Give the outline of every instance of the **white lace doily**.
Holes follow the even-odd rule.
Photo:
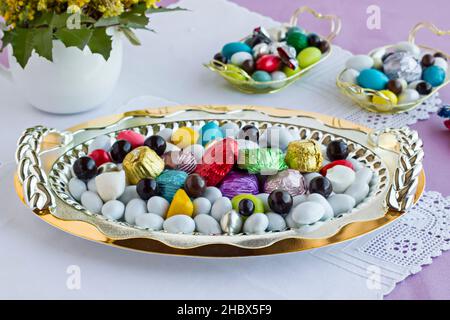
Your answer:
[[[417,205],[401,218],[386,228],[345,244],[330,247],[330,248],[314,250],[312,254],[362,277],[367,279],[370,272],[379,274],[380,293],[385,295],[391,292],[397,283],[403,280],[408,276],[421,271],[422,266],[431,264],[433,258],[441,255],[443,251],[450,249],[450,197],[445,198],[439,192],[429,191],[424,193]]]
[[[413,124],[420,120],[424,120],[429,118],[431,113],[437,112],[442,103],[438,92],[418,107],[410,111],[393,115],[389,115],[372,113],[361,109],[345,117],[346,120],[352,121],[374,129],[381,129],[387,127],[400,127]]]

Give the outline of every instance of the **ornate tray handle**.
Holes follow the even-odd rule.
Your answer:
[[[18,178],[23,187],[24,194],[24,198],[26,202],[32,210],[37,210],[39,214],[44,210],[54,205],[54,199],[52,193],[48,187],[46,175],[42,168],[39,156],[42,141],[47,134],[52,133],[59,133],[54,129],[52,129],[41,126],[36,126],[25,130],[19,139],[17,145],[18,145],[15,157],[18,165],[17,172]]]
[[[297,25],[299,15],[307,12],[311,14],[316,18],[322,20],[329,20],[331,24],[330,32],[325,38],[326,40],[331,41],[340,33],[342,24],[341,20],[338,16],[334,15],[324,15],[307,6],[302,6],[294,11],[289,23],[292,27]]]
[[[423,142],[419,137],[417,132],[406,127],[396,129],[385,129],[373,132],[369,137],[372,145],[380,146],[379,139],[382,134],[393,134],[397,141],[397,148],[400,155],[397,168],[394,173],[393,180],[386,196],[386,204],[390,209],[401,212],[406,211],[412,207],[414,203],[415,194],[418,183],[418,178],[423,168],[422,162],[424,157]]]
[[[416,39],[416,33],[421,29],[426,28],[436,35],[439,36],[443,36],[450,35],[450,30],[446,31],[440,29],[436,27],[433,23],[427,22],[420,22],[410,31],[408,41],[414,44]]]

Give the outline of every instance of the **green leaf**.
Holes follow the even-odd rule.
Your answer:
[[[147,14],[162,13],[166,12],[181,11],[189,11],[189,10],[184,8],[178,7],[168,8],[162,7],[158,7],[156,8],[148,8],[146,11]]]
[[[40,12],[36,17],[35,19],[29,22],[30,27],[37,27],[44,26],[48,26],[51,24],[54,14],[55,13],[49,12]]]
[[[85,28],[77,29],[68,29],[64,27],[57,30],[55,34],[57,38],[63,42],[66,47],[77,47],[82,51],[91,39],[93,35],[93,30]]]
[[[0,52],[2,52],[7,45],[11,44],[14,36],[14,30],[5,30],[3,36],[1,40],[2,41],[2,45],[0,49]]]
[[[28,61],[31,56],[33,49],[33,38],[34,34],[33,29],[21,28],[16,27],[14,30],[14,34],[11,42],[13,49],[13,54],[19,64],[23,69],[27,65]]]
[[[53,42],[52,40],[53,36],[53,31],[51,27],[45,27],[41,28],[34,29],[33,42],[33,48],[35,49],[36,53],[50,61],[52,61],[52,56]]]
[[[64,13],[60,14],[54,14],[50,23],[54,28],[63,28],[67,27],[67,21],[72,14]]]
[[[124,27],[120,29],[124,34],[130,42],[132,44],[136,46],[142,45],[141,44],[141,43],[139,39],[138,39],[136,35],[131,29]]]
[[[132,12],[126,12],[120,16],[120,23],[125,26],[131,28],[136,28],[134,29],[141,28],[145,28],[149,22],[149,18],[145,16],[145,14],[140,15],[131,13]]]
[[[93,31],[92,36],[89,41],[88,45],[92,53],[97,53],[103,56],[105,60],[109,59],[112,48],[112,37],[108,35],[107,35],[105,26],[101,28],[94,28]]]
[[[107,27],[120,24],[119,17],[109,17],[107,18],[101,18],[93,25],[96,27]]]

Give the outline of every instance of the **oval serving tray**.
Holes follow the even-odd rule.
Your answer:
[[[274,33],[280,28],[287,28],[297,26],[298,17],[305,12],[309,13],[319,20],[328,20],[330,23],[330,33],[325,37],[319,35],[321,39],[328,41],[330,45],[330,49],[324,53],[319,61],[282,80],[270,81],[262,83],[254,80],[243,70],[237,74],[237,76],[241,76],[247,80],[236,79],[236,75],[237,71],[227,69],[227,65],[214,59],[204,66],[212,71],[216,72],[237,89],[242,92],[252,94],[272,93],[280,91],[296,81],[308,71],[324,61],[331,55],[332,50],[331,41],[340,33],[341,27],[341,22],[340,18],[334,15],[324,15],[306,6],[303,6],[294,11],[289,23],[282,26],[269,29],[269,33]],[[244,42],[248,37],[239,40]]]
[[[422,143],[416,132],[405,128],[374,131],[347,121],[323,115],[295,110],[245,106],[178,106],[129,112],[87,122],[61,132],[40,126],[27,129],[19,139],[16,155],[18,166],[15,184],[18,195],[41,219],[67,232],[86,239],[123,248],[168,254],[221,257],[263,255],[298,251],[316,248],[348,240],[375,230],[397,219],[418,200],[424,190],[425,178],[422,167],[423,152]],[[232,121],[242,124],[251,123],[263,129],[275,125],[299,129],[299,139],[311,138],[325,144],[337,137],[346,141],[351,151],[350,155],[368,166],[378,174],[378,182],[373,186],[368,198],[349,213],[332,219],[313,231],[288,230],[260,235],[218,235],[214,236],[193,234],[187,235],[145,230],[122,222],[112,221],[88,211],[70,197],[67,184],[71,176],[71,167],[77,156],[85,153],[91,140],[101,134],[114,135],[118,130],[133,129],[145,134],[151,129],[155,132],[166,127],[201,125],[207,121],[216,121],[220,123]]]
[[[447,85],[450,81],[450,68],[448,68],[445,81],[439,86],[433,88],[432,92],[428,95],[421,96],[418,100],[412,102],[394,105],[393,106],[388,97],[378,91],[361,87],[355,84],[349,83],[342,80],[342,76],[347,69],[342,70],[342,72],[337,75],[336,84],[341,92],[363,108],[371,112],[392,114],[405,112],[415,108],[421,104],[431,96]],[[427,22],[423,22],[417,24],[410,32],[408,42],[415,44],[416,40],[416,33],[421,29],[426,28],[434,34],[438,36],[450,35],[450,31],[444,31],[439,29],[431,23]],[[423,45],[417,45],[423,51],[421,52],[434,54],[438,52],[444,54],[450,61],[450,55],[440,50]],[[395,45],[389,45],[372,50],[368,55],[370,56],[374,53],[380,50],[390,51]],[[372,102],[372,96],[377,96],[384,100],[386,104],[377,104]]]

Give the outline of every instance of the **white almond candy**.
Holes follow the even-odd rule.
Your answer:
[[[359,76],[360,72],[354,69],[346,69],[341,75],[341,76],[340,80],[347,83],[353,84],[357,84],[357,77]]]
[[[325,213],[324,207],[320,204],[316,202],[311,201],[307,201],[302,203],[295,207],[292,211],[292,220],[296,223],[301,225],[310,224],[314,223],[322,219]]]
[[[435,57],[434,65],[439,67],[441,68],[445,71],[447,71],[448,67],[448,62],[443,58],[439,57]]]
[[[284,218],[279,214],[271,212],[267,212],[266,215],[269,221],[268,228],[267,226],[267,231],[282,231],[286,229],[286,223]]]
[[[286,215],[285,219],[287,227],[294,229],[296,229],[300,227],[301,225],[295,222],[292,218],[292,211],[287,215]]]
[[[214,204],[216,200],[222,197],[222,193],[221,192],[218,188],[210,186],[209,188],[208,186],[202,196],[203,197],[207,198],[211,203],[212,204]]]
[[[413,55],[415,58],[419,58],[421,49],[416,45],[408,41],[402,41],[395,45],[394,48],[395,51],[406,51]]]
[[[265,213],[254,213],[246,219],[244,223],[243,232],[247,234],[260,234],[264,233],[267,228],[269,224],[269,220]]]
[[[273,126],[266,129],[261,136],[259,140],[259,146],[264,147],[277,148],[282,150],[286,150],[289,143],[294,140],[288,129],[284,127]]]
[[[165,199],[159,196],[153,196],[148,200],[147,205],[148,212],[151,212],[156,214],[164,218],[165,218],[170,205],[168,201]]]
[[[97,193],[95,193],[91,191],[85,191],[81,196],[81,203],[86,209],[95,214],[99,214],[101,211],[103,205],[103,201],[102,200]]]
[[[156,134],[160,136],[167,142],[170,142],[171,140],[172,135],[173,131],[171,128],[165,128],[163,129]]]
[[[135,222],[136,225],[142,228],[148,229],[153,231],[157,231],[161,230],[163,226],[164,220],[162,217],[157,214],[151,213],[144,213],[146,214],[139,215],[136,217]]]
[[[367,184],[371,181],[373,175],[373,171],[369,168],[367,167],[365,167],[360,170],[356,172],[355,177],[355,181],[358,181],[363,182]]]
[[[106,151],[109,152],[111,148],[112,144],[111,138],[109,136],[105,135],[99,135],[101,136],[97,136],[91,143],[88,148],[88,154],[89,154],[95,150],[101,149]]]
[[[315,223],[310,225],[303,225],[299,227],[298,231],[302,233],[308,233],[312,232],[316,230],[323,225],[324,222],[320,221],[319,221]]]
[[[271,211],[270,206],[269,208],[268,200],[269,194],[267,193],[261,193],[256,195],[256,197],[260,199],[263,203],[264,207],[264,211],[267,212]]]
[[[171,143],[167,142],[166,143],[166,147],[165,152],[176,151],[180,151],[181,149],[177,146]]]
[[[205,214],[198,214],[194,219],[196,225],[196,229],[199,233],[209,235],[221,234],[222,232],[221,228],[219,224],[212,216]]]
[[[306,183],[306,184],[309,188],[309,185],[312,179],[316,178],[317,177],[321,176],[321,174],[317,172],[313,172],[311,173],[307,173],[302,175],[304,176]]]
[[[102,215],[109,219],[114,220],[118,220],[122,218],[124,214],[125,209],[125,205],[121,202],[117,200],[110,200],[103,205],[102,210],[101,208]]]
[[[186,215],[174,215],[164,221],[163,226],[163,227],[166,232],[178,234],[180,233],[183,234],[190,234],[194,232],[196,226],[194,220],[190,217]]]
[[[373,67],[374,63],[374,59],[371,57],[367,55],[356,55],[347,60],[346,64],[346,68],[350,69],[354,69],[360,72],[361,71],[365,69],[369,69]]]
[[[299,205],[299,204],[304,202],[307,201],[308,196],[305,194],[301,195],[298,195],[293,197],[293,208],[294,208]]]
[[[135,224],[135,220],[137,216],[147,213],[147,209],[145,201],[141,199],[133,199],[126,205],[125,212],[125,221],[130,224]]]
[[[354,198],[357,205],[364,200],[367,196],[370,190],[368,184],[364,182],[360,181],[355,181],[344,193]]]
[[[192,144],[194,145],[190,145],[183,149],[183,151],[187,151],[192,153],[197,162],[197,163],[201,163],[205,150],[203,146],[199,144]]]
[[[360,170],[364,167],[364,164],[357,160],[353,158],[347,158],[347,161],[351,162],[353,166],[353,167],[356,172]]]
[[[225,138],[226,137],[236,138],[240,128],[239,127],[236,123],[232,122],[228,122],[228,123],[223,124],[220,128]]]
[[[418,91],[410,88],[405,90],[400,94],[399,99],[399,104],[404,104],[416,101],[420,98],[420,95]]]
[[[370,182],[369,183],[370,186],[376,186],[374,185],[378,184],[379,180],[379,175],[376,173],[374,173],[372,177]]]
[[[316,202],[322,205],[325,211],[323,217],[320,219],[323,221],[330,219],[334,216],[334,213],[332,208],[328,202],[326,198],[321,195],[317,193],[313,193],[313,194],[308,195],[307,201],[311,201]]]
[[[137,192],[136,187],[136,185],[130,185],[125,188],[124,193],[117,199],[126,205],[133,199],[139,199],[140,197]]]
[[[71,178],[68,184],[68,189],[70,193],[75,200],[80,201],[81,199],[82,194],[87,190],[86,184],[81,180],[77,178],[73,177],[74,178]]]
[[[231,200],[225,197],[220,197],[222,198],[217,199],[212,206],[211,211],[211,216],[212,216],[218,221],[220,221],[223,215],[228,212],[232,210],[232,205]]]
[[[212,207],[211,203],[207,198],[203,197],[199,197],[195,199],[194,198],[193,204],[194,208],[194,212],[193,213],[194,217],[198,215],[203,214],[209,215],[211,211],[211,207]]]
[[[326,176],[330,181],[332,185],[333,191],[336,193],[343,193],[355,180],[355,172],[350,168],[346,166],[341,165],[337,165],[327,170]]]
[[[123,193],[125,189],[126,183],[126,179],[125,172],[122,170],[117,172],[106,172],[99,175],[95,179],[95,181],[98,193],[102,199],[102,200],[106,202],[110,200],[114,200],[120,197]]]
[[[353,209],[356,204],[355,199],[352,197],[346,194],[334,194],[336,195],[329,196],[327,199],[329,203],[333,210],[334,215],[335,217],[343,213],[349,212]]]
[[[242,52],[237,52],[232,55],[230,59],[230,61],[233,65],[240,66],[241,66],[244,61],[247,60],[253,60],[253,58],[252,54],[249,53],[244,51],[240,51]]]
[[[89,191],[97,192],[97,188],[95,182],[95,178],[93,178],[89,180],[87,184],[87,187]]]

